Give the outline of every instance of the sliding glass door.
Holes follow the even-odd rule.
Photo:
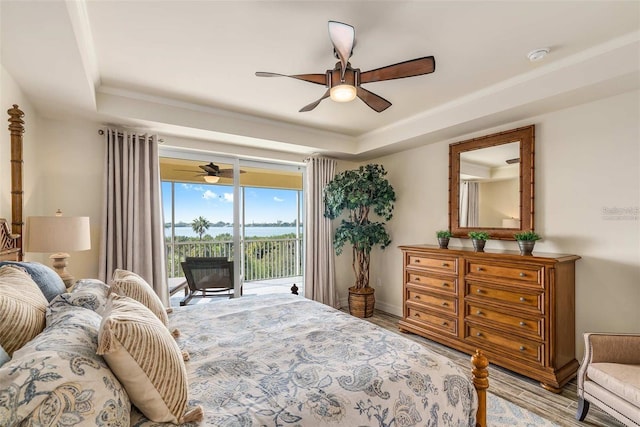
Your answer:
[[[187,257],[224,257],[234,262],[235,296],[264,293],[291,292],[292,285],[302,290],[303,265],[303,199],[304,166],[257,162],[166,149],[161,151],[161,173],[168,275],[171,285],[184,280],[180,263]]]

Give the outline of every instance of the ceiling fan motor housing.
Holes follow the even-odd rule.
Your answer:
[[[333,70],[327,70],[326,74],[327,76],[326,85],[329,89],[333,87],[338,85],[345,84],[357,87],[359,86],[360,74],[360,69],[355,69],[351,68],[348,63],[344,76],[344,81],[341,81],[340,74],[341,76],[341,65],[339,61]]]

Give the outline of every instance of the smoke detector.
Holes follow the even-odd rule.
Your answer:
[[[539,48],[541,49],[536,49],[532,51],[527,54],[528,59],[533,62],[541,60],[550,52],[550,48]]]

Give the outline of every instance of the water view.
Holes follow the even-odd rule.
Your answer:
[[[281,236],[287,234],[296,234],[296,227],[286,226],[288,227],[271,226],[267,227],[255,226],[247,226],[245,229],[245,237],[262,237]],[[212,226],[207,229],[203,237],[204,240],[206,235],[213,237],[223,234],[233,234],[233,227],[214,227]],[[186,226],[182,227],[175,227],[175,236],[194,237],[198,238],[198,234],[193,230],[191,226]],[[171,227],[165,227],[165,237],[171,237]]]

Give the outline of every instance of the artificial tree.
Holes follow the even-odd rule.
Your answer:
[[[370,288],[369,272],[370,262],[370,255],[372,248],[378,245],[384,250],[392,241],[385,228],[385,222],[392,218],[396,196],[393,188],[385,177],[387,173],[382,165],[368,164],[357,169],[341,172],[325,187],[324,192],[325,217],[332,219],[338,218],[344,211],[348,211],[348,217],[342,220],[335,232],[333,243],[334,249],[337,255],[341,254],[345,244],[350,243],[352,247],[352,265],[355,276],[355,285],[349,289],[351,293]],[[369,216],[372,212],[384,221],[372,221]]]

